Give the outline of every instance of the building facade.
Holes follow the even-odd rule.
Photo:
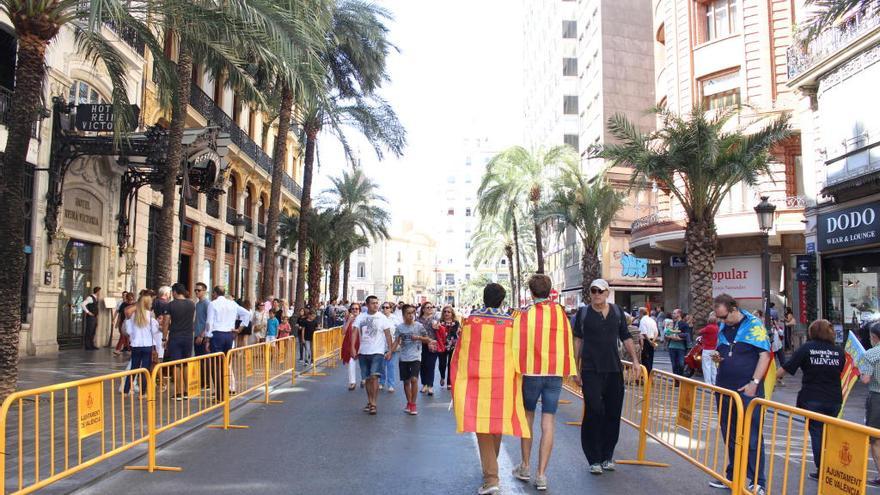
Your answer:
[[[655,80],[655,104],[685,115],[697,104],[708,110],[743,104],[741,113],[731,125],[748,130],[795,108],[797,97],[788,85],[786,50],[792,45],[796,6],[794,2],[778,0],[763,2],[752,0],[653,0]],[[761,257],[761,234],[754,209],[763,195],[776,205],[774,228],[769,233],[771,264],[771,297],[779,307],[791,306],[798,310],[802,304],[795,274],[797,257],[804,254],[804,210],[815,201],[816,190],[805,178],[812,173],[811,165],[802,163],[799,125],[796,121],[793,137],[772,149],[771,174],[760,178],[756,186],[736,185],[726,197],[715,219],[719,241],[717,256],[715,293],[729,292],[750,308],[762,307]],[[650,210],[632,223],[631,249],[638,256],[661,262],[664,285],[662,303],[668,308],[689,306],[687,259],[684,250],[685,214],[675,200],[655,185]],[[732,271],[743,276],[732,280],[726,276]]]
[[[880,317],[880,301],[878,297],[880,265],[877,261],[880,248],[880,137],[880,102],[871,96],[880,80],[880,14],[875,10],[851,12],[832,27],[805,44],[799,43],[788,50],[788,86],[795,89],[800,97],[796,114],[802,130],[803,162],[815,170],[806,180],[817,192],[818,205],[807,210],[807,255],[804,259],[803,286],[809,299],[818,303],[803,316],[807,319],[822,317],[832,322],[841,341],[850,329],[857,332],[863,322]]]
[[[113,313],[123,291],[156,288],[155,268],[159,262],[154,249],[161,194],[147,185],[138,188],[129,201],[125,200],[131,165],[115,156],[86,155],[72,160],[63,178],[63,190],[57,190],[46,171],[53,159],[53,142],[59,134],[55,117],[44,118],[36,125],[27,160],[34,170],[24,192],[30,200],[27,210],[27,270],[24,275],[21,348],[22,355],[46,354],[83,346],[83,313],[79,305],[95,286],[103,288],[96,343],[106,345],[110,337]],[[187,120],[190,135],[200,135],[209,125],[218,128],[224,156],[204,154],[187,158],[193,170],[211,158],[211,171],[223,179],[223,193],[213,199],[197,193],[186,202],[183,226],[175,214],[177,278],[191,290],[195,282],[225,286],[232,294],[254,301],[263,260],[266,211],[268,207],[273,123],[262,124],[260,113],[239,100],[224,82],[217,83],[196,66]],[[77,51],[72,28],[63,28],[48,50],[44,101],[74,104],[109,103],[112,86],[105,69]],[[105,25],[104,34],[112,40],[128,64],[127,90],[131,104],[140,107],[139,132],[168,121],[170,115],[156,104],[156,86],[151,77],[151,59],[142,42],[130,33],[118,33]],[[5,146],[9,104],[15,82],[16,39],[9,21],[4,17],[0,23],[0,146]],[[289,154],[281,209],[290,214],[298,209],[300,190],[293,152]],[[284,250],[275,262],[279,264],[276,294],[286,298],[291,292],[294,255]],[[247,227],[243,239],[237,240],[233,223],[241,213]],[[56,234],[50,242],[47,226],[58,202]],[[64,133],[68,137],[100,135],[70,129]],[[177,52],[175,46],[168,46],[169,53]]]

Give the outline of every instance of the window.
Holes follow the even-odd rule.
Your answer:
[[[398,251],[397,254],[397,262],[401,262],[402,260],[402,252]]]
[[[577,62],[577,58],[563,58],[563,76],[577,76],[578,65]]]
[[[713,110],[726,107],[735,106],[740,104],[740,81],[739,70],[700,80],[699,84],[702,104],[705,110]]]
[[[234,252],[234,242],[232,237],[228,235],[225,238],[224,252],[227,254],[233,254]]]
[[[215,233],[209,230],[205,230],[205,238],[204,247],[210,249],[215,249]]]
[[[357,277],[361,279],[365,278],[366,276],[366,267],[364,262],[359,262],[357,266]]]
[[[250,244],[249,244],[245,242],[243,243],[242,244],[242,255],[241,255],[243,260],[249,260],[250,258]]]
[[[96,90],[84,81],[75,80],[70,88],[68,101],[71,103],[80,104],[93,103],[91,104],[102,103],[107,103],[106,99],[101,96]]]
[[[358,249],[358,255],[360,256],[364,256],[367,254],[366,247],[361,247],[359,248]]]
[[[465,276],[465,281],[468,282],[471,280],[471,275],[470,273],[466,273]]]
[[[569,20],[563,20],[562,29],[562,37],[565,39],[573,39],[577,38],[577,22]]]
[[[579,151],[579,136],[576,134],[565,134],[563,140],[565,145],[571,146],[575,151]]]
[[[466,242],[465,245],[465,249],[468,250],[469,250],[471,246],[470,242]]]
[[[451,273],[447,273],[446,275],[445,273],[445,279],[446,285],[454,285],[455,283],[455,275]]]
[[[577,115],[578,111],[578,96],[568,95],[564,95],[564,106],[563,110],[564,114],[569,115]]]
[[[699,4],[699,9],[705,16],[705,21],[700,38],[701,42],[705,42],[725,37],[738,31],[739,27],[738,18],[739,0],[712,0],[707,2]]]
[[[449,216],[454,216],[454,208],[449,208],[447,214]]]
[[[507,261],[505,260],[507,259],[502,259],[500,262],[501,265],[506,266]]]
[[[471,208],[466,208],[465,211],[465,216],[468,217],[472,216],[472,212]]]

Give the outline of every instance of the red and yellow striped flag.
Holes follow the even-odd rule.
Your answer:
[[[560,376],[564,377],[577,374],[573,348],[573,338],[568,318],[563,307],[548,299],[532,306],[528,311],[517,314],[514,321],[515,335],[513,346],[513,352],[516,357],[516,371],[524,375]]]
[[[513,320],[508,315],[479,313],[470,316],[465,321],[452,359],[450,372],[452,377],[454,410],[459,433],[468,432],[513,435],[519,437],[530,438],[530,431],[527,423],[522,400],[522,378],[514,369],[514,356],[511,351],[513,336]]]

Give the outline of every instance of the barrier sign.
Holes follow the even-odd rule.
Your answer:
[[[281,342],[281,343],[277,348],[278,351],[277,354],[278,355],[277,360],[278,363],[283,364],[285,360],[287,342],[285,341],[286,342]]]
[[[253,367],[253,353],[252,349],[245,349],[245,375],[249,377],[253,376],[254,372]]]
[[[77,409],[79,438],[81,439],[103,431],[103,391],[102,382],[77,387]],[[131,379],[139,379],[139,377],[131,377]]]
[[[865,475],[868,463],[868,444],[869,440],[867,435],[837,425],[826,424],[824,429],[823,452],[821,460],[820,478],[818,493],[822,495],[841,495],[864,494],[866,489],[865,480]]]
[[[681,381],[679,388],[679,396],[678,409],[676,423],[679,426],[688,430],[692,429],[693,419],[693,412],[695,407],[696,391],[696,385],[689,382]]]
[[[199,396],[201,392],[200,361],[194,361],[187,364],[187,395],[191,398]]]

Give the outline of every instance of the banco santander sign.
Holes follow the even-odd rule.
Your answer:
[[[826,251],[843,248],[865,245],[880,242],[880,203],[871,203],[819,215],[818,228],[818,251]]]

